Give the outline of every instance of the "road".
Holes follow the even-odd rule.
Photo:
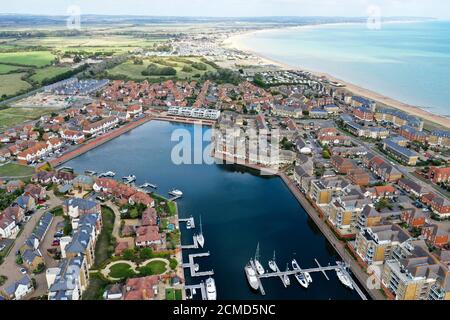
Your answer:
[[[56,197],[52,191],[47,193],[50,199],[46,203],[50,208],[47,210],[40,209],[36,211],[36,213],[32,215],[30,220],[26,223],[22,231],[16,239],[12,248],[9,253],[5,258],[3,264],[0,265],[0,275],[8,276],[8,279],[4,286],[0,287],[0,291],[1,291],[24,276],[19,271],[20,267],[16,263],[16,253],[25,242],[27,238],[31,235],[40,218],[47,212],[52,209],[61,205],[62,203],[60,199]],[[27,273],[32,277],[32,273]],[[45,279],[45,273],[44,276]]]
[[[390,164],[394,163],[393,166],[402,173],[404,177],[409,179],[415,182],[424,187],[429,191],[433,191],[437,193],[444,198],[449,197],[446,195],[436,186],[419,179],[411,173],[412,167],[408,167],[394,162],[390,159],[383,153],[379,151],[376,147],[371,144],[364,141],[338,128],[341,133],[351,137],[354,141],[356,143],[365,148],[369,150],[373,153],[379,156],[388,163]]]
[[[291,180],[284,174],[279,174],[294,195],[314,222],[341,257],[350,267],[353,273],[360,283],[374,300],[386,300],[385,296],[378,290],[368,289],[367,286],[369,275],[365,273],[357,262],[346,249],[344,243],[338,239],[326,223],[319,216],[316,209],[311,205],[292,180]]]

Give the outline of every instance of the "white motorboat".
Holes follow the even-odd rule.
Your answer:
[[[303,272],[307,281],[309,282],[307,283],[312,283],[313,281],[311,276],[309,272]]]
[[[191,220],[187,220],[186,224],[186,228],[188,229],[192,229],[192,227]]]
[[[139,187],[141,188],[148,188],[157,189],[157,186],[153,184],[147,182],[145,183],[144,184]]]
[[[275,250],[274,253],[273,259],[268,262],[269,267],[273,272],[277,272],[278,271],[278,267],[276,263],[276,261]]]
[[[203,248],[205,244],[205,239],[203,233],[202,227],[202,223],[201,216],[200,217],[200,233],[197,235],[196,236],[197,241],[200,247]]]
[[[125,182],[126,183],[130,184],[136,181],[136,179],[137,179],[135,175],[128,175],[130,176],[126,176],[122,178]]]
[[[101,173],[99,176],[100,178],[103,177],[113,177],[117,174],[116,173],[112,171],[108,171],[108,172]]]
[[[336,273],[338,277],[342,284],[343,284],[347,287],[353,290],[353,285],[349,275],[346,273],[341,269],[336,269]]]
[[[259,283],[256,275],[256,271],[253,268],[250,262],[249,264],[247,264],[244,270],[245,270],[246,275],[248,282],[250,286],[253,290],[258,290],[259,286]]]
[[[295,273],[295,277],[301,286],[305,288],[305,289],[309,287],[309,282],[307,281],[305,276],[303,272],[301,272],[296,274]]]
[[[297,259],[293,259],[292,262],[292,266],[294,270],[296,270],[300,271],[301,269],[299,265],[296,260]]]
[[[286,274],[284,274],[282,279],[286,287],[290,285],[290,279],[288,275]],[[289,271],[289,267],[287,264],[286,271],[287,272]]]
[[[259,255],[259,244],[258,242],[255,255],[254,262],[256,268],[259,275],[263,275],[265,272],[265,271],[262,265],[259,260],[260,256]]]
[[[217,293],[216,289],[215,280],[211,277],[206,280],[206,286],[207,300],[216,300],[217,298]]]
[[[179,197],[183,196],[183,192],[177,189],[174,189],[170,191],[169,194],[170,195],[177,197]]]

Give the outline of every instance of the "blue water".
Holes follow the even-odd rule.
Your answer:
[[[281,62],[315,71],[325,72],[339,78],[406,103],[419,106],[433,113],[450,116],[450,22],[434,21],[430,22],[383,24],[381,30],[370,30],[363,24],[321,26],[301,29],[286,29],[254,34],[243,37],[243,43],[254,51]]]
[[[205,239],[205,248],[194,252],[211,252],[211,256],[198,260],[202,271],[214,269],[219,299],[288,299],[355,300],[360,298],[354,291],[347,290],[338,280],[334,272],[329,272],[330,282],[321,274],[312,274],[314,281],[308,290],[302,289],[292,276],[290,288],[285,289],[279,279],[263,280],[267,295],[263,297],[249,289],[243,268],[255,253],[257,242],[261,247],[261,260],[266,267],[276,249],[278,266],[284,270],[294,256],[304,268],[315,267],[315,257],[324,266],[339,259],[338,255],[279,177],[264,177],[235,166],[215,165],[175,165],[171,160],[171,152],[176,142],[171,141],[171,133],[177,129],[183,129],[193,132],[193,126],[152,121],[101,146],[65,164],[82,173],[86,170],[93,170],[98,172],[115,171],[118,178],[131,174],[136,174],[138,186],[146,181],[158,185],[158,193],[167,196],[167,192],[174,188],[178,188],[184,192],[184,197],[177,201],[181,218],[193,215],[198,223],[201,214]],[[182,233],[182,242],[191,245],[193,233],[184,229]],[[198,284],[202,279],[192,279],[186,274],[187,284]],[[184,250],[185,261],[191,252]]]

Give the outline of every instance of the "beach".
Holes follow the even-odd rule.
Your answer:
[[[383,105],[397,109],[419,117],[425,120],[426,122],[431,123],[431,127],[436,127],[435,124],[443,129],[450,129],[450,119],[439,115],[434,114],[417,106],[405,103],[384,95],[340,79],[330,74],[307,69],[300,66],[293,66],[270,58],[254,51],[245,44],[244,38],[256,33],[270,32],[282,29],[278,28],[276,29],[269,29],[246,32],[233,35],[223,42],[223,46],[227,48],[240,50],[249,54],[255,57],[248,60],[248,65],[272,65],[283,70],[300,70],[307,71],[318,77],[324,77],[330,81],[340,83],[345,85],[345,89],[351,92],[352,94],[362,96],[373,100]],[[317,26],[298,26],[296,27],[287,27],[290,28],[313,28]]]

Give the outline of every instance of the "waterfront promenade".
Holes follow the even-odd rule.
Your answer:
[[[341,257],[350,267],[355,276],[371,297],[373,300],[384,300],[386,299],[380,290],[372,289],[368,289],[367,286],[369,275],[363,271],[358,263],[346,249],[345,244],[336,237],[325,221],[321,219],[317,213],[317,210],[313,207],[291,179],[284,173],[280,173],[279,176],[284,182],[314,222]]]

